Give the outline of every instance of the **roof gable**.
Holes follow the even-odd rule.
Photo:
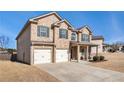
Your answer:
[[[40,16],[34,17],[28,20],[19,33],[16,38],[16,41],[22,33],[23,33],[25,28],[32,22],[37,23],[37,20],[51,15],[55,15],[60,21],[62,20],[61,16],[60,16],[55,12],[51,12]]]
[[[68,26],[73,28],[73,26],[65,19],[60,21],[59,21],[53,24],[56,25],[63,23],[63,22],[67,24]]]
[[[79,28],[76,29],[80,32],[81,31],[82,32],[85,27],[92,35],[92,32],[89,26],[85,25],[86,26],[83,26]]]
[[[54,15],[60,20],[62,20],[61,16],[57,13],[55,12],[51,12],[40,16],[35,17],[30,19],[30,21],[34,21],[48,16]]]
[[[92,40],[104,40],[104,37],[102,36],[92,36]]]

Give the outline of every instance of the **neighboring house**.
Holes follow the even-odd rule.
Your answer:
[[[64,19],[64,21],[56,12],[52,12],[47,14],[33,18],[29,19],[27,23],[25,25],[22,30],[18,35],[16,39],[17,41],[17,59],[25,63],[32,64],[51,63],[68,62],[73,60],[77,60],[78,62],[81,60],[88,60],[88,59],[90,56],[92,47],[97,47],[96,50],[96,54],[98,54],[98,44],[92,43],[92,33],[89,27],[87,26],[82,27],[77,29],[74,29],[74,28],[68,21]]]
[[[8,51],[7,50],[0,47],[0,54],[8,53]]]
[[[111,49],[112,50],[113,49],[112,46],[113,45],[107,44],[104,43],[103,46],[103,52],[107,52]]]
[[[106,52],[124,52],[124,44],[122,43],[118,44],[120,43],[117,43],[113,44],[109,45],[111,44],[103,44],[103,51]]]
[[[98,52],[101,53],[103,52],[103,48],[104,38],[103,36],[92,36],[92,41],[91,42],[98,45]],[[91,51],[93,55],[96,51],[96,47],[92,47]]]
[[[124,52],[124,44],[120,49],[121,52]]]

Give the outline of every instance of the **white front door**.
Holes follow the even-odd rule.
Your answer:
[[[39,64],[46,63],[50,63],[51,61],[51,49],[34,49],[34,64]]]
[[[57,49],[56,52],[56,62],[67,62],[68,60],[68,50],[64,49]]]

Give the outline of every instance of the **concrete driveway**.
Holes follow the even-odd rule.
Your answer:
[[[70,82],[88,82],[86,81],[91,82],[89,81],[93,82],[97,82],[99,81],[104,82],[105,80],[105,82],[109,81],[107,82],[114,81],[124,81],[124,73],[116,72],[117,71],[108,70],[96,67],[93,67],[85,64],[79,63],[57,63],[55,64],[45,64],[35,65],[39,68],[43,70],[44,70],[52,75],[61,81]]]

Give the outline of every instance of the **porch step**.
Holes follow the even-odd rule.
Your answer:
[[[88,64],[88,61],[87,61],[82,60],[84,61],[80,60],[79,62],[76,61],[78,60],[74,60],[70,61],[72,62],[84,64]]]

